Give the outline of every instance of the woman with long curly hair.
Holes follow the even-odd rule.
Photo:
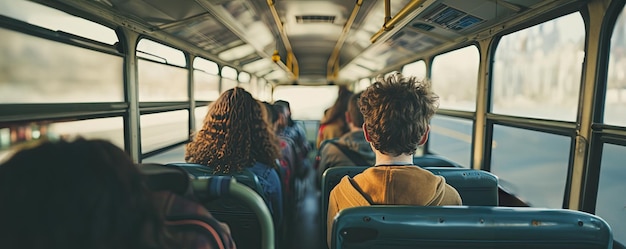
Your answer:
[[[266,110],[261,105],[252,95],[242,88],[236,87],[224,92],[209,108],[202,127],[197,133],[192,141],[186,146],[185,160],[190,163],[206,165],[218,173],[232,174],[246,170],[250,170],[258,177],[264,192],[264,198],[276,222],[282,218],[282,199],[281,182],[277,172],[278,168],[276,161],[280,157],[277,137],[274,134],[265,117]]]

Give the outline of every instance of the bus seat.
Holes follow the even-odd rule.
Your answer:
[[[613,243],[611,227],[599,216],[573,210],[518,207],[450,206],[431,207],[413,206],[377,206],[357,207],[345,209],[339,212],[334,222],[331,243],[332,249],[381,248],[534,248],[568,249],[572,248],[585,249],[589,248],[610,249]]]
[[[172,163],[167,166],[174,167],[178,167],[186,171],[192,179],[191,181],[194,186],[194,194],[200,201],[204,207],[208,209],[215,218],[229,225],[233,239],[234,239],[238,249],[259,248],[263,238],[261,231],[263,225],[260,220],[253,207],[237,198],[231,195],[226,195],[220,196],[207,191],[198,191],[196,185],[200,182],[213,179],[221,179],[221,177],[230,177],[236,180],[240,184],[245,186],[254,192],[263,200],[263,190],[256,175],[252,172],[247,170],[233,174],[213,174],[213,170],[204,165],[188,163]],[[264,201],[261,206],[269,210]],[[272,220],[272,229],[275,227]],[[272,235],[276,231],[272,230]]]
[[[462,166],[450,160],[438,155],[428,154],[420,156],[417,156],[413,158],[413,164],[422,167],[462,167]]]
[[[191,194],[190,179],[187,173],[183,170],[177,167],[169,167],[159,164],[137,164],[138,168],[144,177],[144,181],[149,189],[156,192],[161,191],[169,191],[182,196],[188,196]]]
[[[447,183],[456,189],[461,197],[464,205],[473,206],[498,206],[498,177],[488,171],[461,168],[443,167],[425,167],[423,168],[430,171],[436,175],[440,175],[445,178]]]
[[[216,205],[210,205],[210,203],[225,199],[234,200],[239,204],[243,204],[246,209],[242,209],[237,206],[232,206],[224,205],[222,209],[209,209],[214,216],[219,220],[228,224],[231,230],[232,236],[238,248],[262,248],[264,249],[275,248],[275,231],[272,216],[263,199],[259,194],[246,185],[237,182],[236,177],[232,176],[207,176],[200,179],[192,179],[192,185],[194,193],[201,198],[201,202],[205,203],[209,203],[208,207],[216,207]]]
[[[212,248],[216,247],[233,248],[232,242],[229,238],[230,234],[223,230],[218,221],[209,215],[203,207],[197,202],[193,196],[193,191],[189,176],[185,171],[177,167],[170,167],[159,164],[137,164],[138,168],[148,189],[152,191],[155,203],[164,214],[166,228],[172,237],[179,241],[183,247],[208,247]]]
[[[218,173],[214,173],[212,169],[204,165],[191,163],[171,163],[166,166],[174,166],[184,170],[189,174],[191,178],[196,179],[203,179],[212,176],[234,176],[238,182],[243,184],[249,187],[254,190],[262,196],[263,190],[256,175],[252,172],[247,170],[230,174]]]
[[[448,184],[456,189],[461,197],[464,205],[473,206],[498,206],[498,180],[496,176],[486,171],[452,167],[424,167],[434,174],[443,176]],[[368,168],[360,166],[341,166],[327,169],[322,176],[322,181],[320,207],[320,217],[322,224],[326,224],[329,195],[331,191],[340,181],[346,175],[353,177]],[[321,226],[322,230],[321,234],[326,236],[326,226]]]

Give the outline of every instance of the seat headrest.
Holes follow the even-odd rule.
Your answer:
[[[144,180],[148,188],[152,191],[170,191],[182,196],[187,194],[190,189],[190,177],[185,171],[177,167],[158,164],[138,164],[138,168],[140,172],[144,177]]]

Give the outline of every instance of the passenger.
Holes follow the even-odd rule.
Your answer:
[[[429,122],[438,107],[438,96],[432,92],[430,82],[418,82],[414,77],[406,78],[397,72],[385,78],[379,77],[376,82],[363,92],[359,101],[359,106],[364,118],[363,130],[365,138],[370,144],[376,155],[376,162],[374,166],[367,169],[353,178],[347,176],[343,177],[338,185],[330,192],[327,221],[327,241],[330,246],[333,219],[340,210],[351,207],[385,204],[414,205],[422,206],[461,205],[462,201],[457,191],[446,183],[443,177],[433,175],[431,172],[413,165],[413,156],[418,146],[424,144],[428,138]]]
[[[180,231],[170,231],[164,219],[164,213],[172,210],[162,210],[157,205],[159,196],[163,196],[163,192],[151,193],[143,182],[141,175],[129,157],[121,150],[107,141],[78,139],[74,141],[44,142],[34,147],[21,150],[0,166],[0,248],[38,249],[43,248],[91,249],[144,248],[235,248],[227,226],[217,221],[199,204],[194,203],[199,210],[194,210],[193,214],[201,213],[210,231],[209,237],[177,233]],[[173,197],[177,206],[185,205],[188,201],[181,197]]]
[[[350,97],[347,110],[345,114],[345,118],[351,130],[336,140],[328,140],[328,142],[324,142],[320,149],[320,160],[318,168],[318,183],[320,183],[322,175],[326,169],[337,166],[351,166],[355,165],[362,166],[369,166],[375,164],[375,155],[371,148],[370,143],[366,140],[362,129],[364,120],[358,106],[358,101],[362,93],[357,93]]]
[[[292,113],[290,107],[290,103],[284,100],[279,100],[274,102],[274,105],[283,106],[285,109],[280,113],[285,116],[286,121],[286,125],[284,129],[280,133],[287,137],[291,138],[296,143],[297,149],[298,154],[300,158],[305,164],[310,163],[306,160],[307,156],[311,149],[311,146],[306,138],[306,134],[305,130],[302,125],[292,120]]]
[[[264,191],[263,195],[269,209],[273,216],[275,224],[279,224],[283,214],[282,205],[282,199],[281,182],[277,172],[279,168],[275,161],[280,158],[279,147],[279,142],[265,118],[266,110],[243,88],[236,87],[223,92],[215,102],[211,104],[204,120],[204,124],[186,148],[185,159],[188,163],[205,164],[216,172],[227,174],[235,174],[244,170],[250,170],[257,176]]]
[[[295,156],[292,161],[292,167],[295,173],[294,177],[305,178],[311,166],[307,156],[310,150],[310,147],[306,138],[304,128],[300,125],[291,119],[290,114],[289,103],[285,101],[278,101],[273,105],[275,113],[279,116],[276,122],[275,130],[277,135],[285,140],[289,141],[292,145]]]
[[[283,201],[286,201],[286,197],[291,195],[291,180],[293,173],[293,166],[295,162],[295,154],[294,150],[286,139],[280,136],[277,136],[279,143],[280,153],[279,164],[281,167],[281,175],[283,186],[282,193]],[[266,112],[266,118],[275,133],[279,125],[278,121],[279,117],[278,113],[274,109],[274,105],[264,101],[262,103],[265,108]]]
[[[334,104],[325,112],[324,116],[321,120],[316,143],[316,149],[320,147],[322,141],[329,139],[337,138],[349,131],[349,129],[345,121],[345,112],[347,111],[347,107],[349,99],[352,94],[345,86],[339,86],[338,96]]]

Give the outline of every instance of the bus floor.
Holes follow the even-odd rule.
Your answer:
[[[314,171],[309,173],[305,181],[305,186],[303,197],[297,204],[294,216],[287,228],[291,234],[289,235],[290,241],[286,242],[288,249],[302,248],[303,249],[320,249],[325,248],[323,238],[320,233],[320,207],[320,191],[315,187],[316,185],[314,181],[316,177]]]

